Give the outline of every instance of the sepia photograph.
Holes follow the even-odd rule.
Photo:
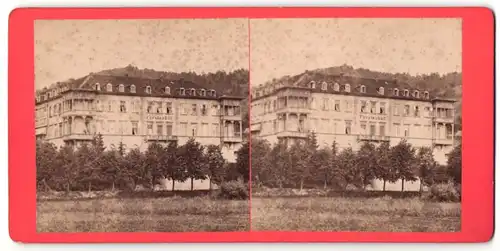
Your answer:
[[[248,111],[249,81],[249,38],[248,19],[197,19],[109,20],[36,20],[34,25],[35,39],[35,112],[37,204],[37,232],[218,232],[249,231],[249,115]]]
[[[308,231],[343,232],[347,231],[388,232],[461,232],[461,152],[462,46],[462,19],[428,18],[296,18],[292,19],[250,19],[251,91],[250,108],[251,160],[251,223],[253,231]]]

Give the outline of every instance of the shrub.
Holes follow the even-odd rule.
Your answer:
[[[448,201],[456,202],[460,201],[460,193],[452,182],[447,183],[437,184],[436,184],[431,187],[430,192],[428,199],[435,201],[443,202]]]
[[[231,182],[226,182],[221,185],[218,197],[224,199],[239,200],[248,199],[249,195],[248,186],[244,183],[240,181],[229,181]]]

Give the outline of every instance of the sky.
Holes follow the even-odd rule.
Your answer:
[[[366,68],[371,70],[395,73],[400,72],[407,72],[412,75],[435,72],[442,73],[461,71],[462,63],[462,48],[461,19],[414,19],[353,18],[349,19],[254,19],[250,21],[251,35],[251,85],[260,85],[274,78],[278,78],[287,75],[296,75],[308,70],[338,66],[344,64],[351,65],[355,68]]]
[[[35,88],[40,89],[56,82],[85,76],[90,73],[113,68],[124,67],[130,64],[143,68],[174,72],[191,71],[202,73],[214,72],[220,70],[230,71],[240,68],[248,69],[249,62],[248,27],[248,19],[212,19],[184,20],[165,19],[163,20],[36,20],[35,25]]]

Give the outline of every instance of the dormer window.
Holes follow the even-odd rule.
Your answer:
[[[135,85],[131,85],[130,88],[130,92],[132,93],[136,93],[136,86]]]
[[[351,90],[350,84],[345,84],[344,88],[345,92],[350,92]]]
[[[309,84],[309,86],[311,89],[315,89],[316,88],[315,84],[317,84],[313,81],[312,80]]]
[[[326,82],[322,82],[322,84],[321,88],[323,91],[327,90],[327,83]]]
[[[121,84],[119,86],[119,92],[124,92],[124,86],[125,85]]]
[[[109,82],[106,86],[107,93],[108,92],[112,92],[112,84],[110,83]]]
[[[51,97],[51,93],[49,91],[47,94],[47,99],[50,99]]]
[[[362,93],[366,93],[366,86],[362,85],[361,84],[360,91]]]
[[[404,91],[404,95],[405,97],[409,97],[409,90],[405,89]]]
[[[206,96],[206,92],[203,88],[200,92],[201,94],[201,96]]]
[[[385,90],[384,89],[383,87],[379,87],[378,92],[380,95],[384,95]]]
[[[424,97],[425,99],[429,99],[429,92],[427,91],[424,92]]]
[[[419,98],[419,91],[414,91],[413,95],[415,98]]]
[[[216,95],[216,91],[214,90],[210,90],[211,96],[215,97]]]
[[[147,94],[151,94],[151,86],[146,86],[146,92]]]
[[[190,90],[190,94],[191,96],[195,96],[196,94],[196,92],[194,88],[191,88]]]
[[[166,86],[168,87],[165,87],[165,94],[170,94],[170,87]]]
[[[184,88],[180,88],[179,93],[180,91],[180,95],[185,95],[185,89]]]
[[[101,89],[100,84],[98,83],[96,83],[94,87],[94,88],[96,91],[100,91]]]
[[[393,91],[393,95],[395,96],[399,96],[399,89],[395,88]]]
[[[334,83],[334,91],[338,92],[340,88],[340,87],[338,83]]]

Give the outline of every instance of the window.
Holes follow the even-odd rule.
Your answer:
[[[156,113],[163,113],[163,106],[162,102],[157,102],[157,106]]]
[[[201,114],[202,116],[206,116],[207,114],[207,108],[205,104],[202,104],[201,107]]]
[[[413,95],[415,98],[419,98],[419,91],[414,91]]]
[[[430,107],[425,107],[424,110],[424,117],[430,117],[430,113],[431,115],[430,111]]]
[[[167,121],[166,130],[166,135],[171,136],[173,131],[173,127],[172,123],[168,122]]]
[[[124,86],[125,85],[121,84],[119,86],[119,92],[124,92]]]
[[[394,129],[393,128],[395,135],[393,135],[399,137],[400,135],[400,124],[398,123],[394,123],[393,125]]]
[[[132,93],[136,93],[136,89],[135,85],[131,85],[130,88],[130,92]]]
[[[99,83],[96,83],[94,88],[96,89],[94,90],[100,91],[101,90],[100,85]]]
[[[367,102],[363,100],[361,102],[361,107],[360,109],[361,113],[366,113],[367,109],[366,111]]]
[[[212,135],[210,136],[219,136],[220,131],[219,126],[219,124],[215,123],[213,124],[212,125]]]
[[[126,106],[125,101],[120,101],[120,112],[125,113],[126,111]]]
[[[338,92],[340,88],[340,87],[338,83],[334,83],[334,91]]]
[[[353,122],[349,121],[345,121],[345,134],[351,134],[351,123]]]
[[[410,112],[410,106],[409,105],[405,105],[404,108],[404,116],[409,116]]]
[[[349,84],[345,84],[345,88],[344,86],[345,90],[345,92],[350,92],[350,85]]]
[[[375,135],[376,133],[376,125],[374,124],[370,124],[370,130],[369,134],[371,135]]]
[[[197,124],[195,123],[191,123],[191,136],[195,137],[196,135],[197,137]]]
[[[196,94],[196,92],[194,88],[191,88],[190,90],[190,94],[191,96],[195,96]]]
[[[416,117],[420,117],[420,113],[419,108],[418,106],[415,106],[414,115]]]
[[[361,133],[362,135],[366,135],[367,133],[367,126],[366,122],[360,122]]]
[[[385,102],[381,102],[380,104],[379,111],[380,114],[384,114],[386,113],[386,109],[385,104],[386,106]]]
[[[112,101],[108,101],[108,112],[111,112],[112,110],[112,105],[113,107]]]
[[[429,99],[429,92],[425,91],[424,93],[424,97],[425,99]]]
[[[147,94],[151,94],[151,86],[146,86],[146,92]]]
[[[335,100],[334,110],[338,112],[340,111],[340,100]]]
[[[152,122],[148,122],[147,125],[147,134],[149,135],[153,135],[153,124]]]
[[[191,115],[196,116],[197,114],[197,105],[195,104],[190,105],[192,106],[191,111]]]
[[[378,102],[374,101],[370,101],[370,113],[375,114],[376,112],[376,103]]]
[[[214,90],[210,90],[211,94],[211,96],[215,97],[216,95],[216,91]]]
[[[366,93],[366,86],[362,85],[361,84],[360,91],[362,93]]]
[[[312,80],[309,84],[309,86],[311,89],[315,89],[315,82],[313,81]]]
[[[167,102],[166,105],[166,113],[168,114],[172,114],[172,102]]]
[[[184,88],[181,88],[179,89],[180,95],[185,95],[185,89]]]
[[[151,113],[153,104],[152,102],[148,102],[147,105],[147,113]]]
[[[379,126],[379,135],[381,136],[385,136],[385,123],[380,123]]]
[[[405,125],[404,132],[404,137],[409,137],[410,135],[410,130],[409,125]]]
[[[215,104],[213,105],[212,106],[212,115],[214,116],[218,116],[219,114],[219,106]]]
[[[112,92],[112,84],[110,83],[108,83],[106,87],[107,91],[108,92]]]
[[[393,91],[393,95],[395,96],[399,96],[399,91],[396,87]]]
[[[162,124],[158,124],[157,127],[157,133],[156,131],[157,135],[163,135],[163,125]]]
[[[393,113],[395,116],[399,116],[400,113],[399,112],[400,106],[397,104],[396,103],[393,107]]]
[[[328,98],[325,98],[323,99],[322,110],[327,110],[328,104]]]
[[[323,82],[321,88],[323,91],[327,90],[327,83],[325,82]]]
[[[405,97],[409,97],[409,90],[405,89],[404,91],[404,95]]]
[[[170,87],[166,86],[168,87],[165,87],[165,94],[171,95],[170,94]]]
[[[276,100],[274,100],[272,101],[273,107],[273,111],[275,111],[277,109],[276,104]]]
[[[206,96],[206,92],[203,88],[200,92],[201,94],[201,96]]]
[[[132,135],[137,135],[138,133],[138,122],[134,121],[132,121]]]
[[[385,90],[384,89],[383,87],[379,87],[378,92],[380,95],[384,95]]]

